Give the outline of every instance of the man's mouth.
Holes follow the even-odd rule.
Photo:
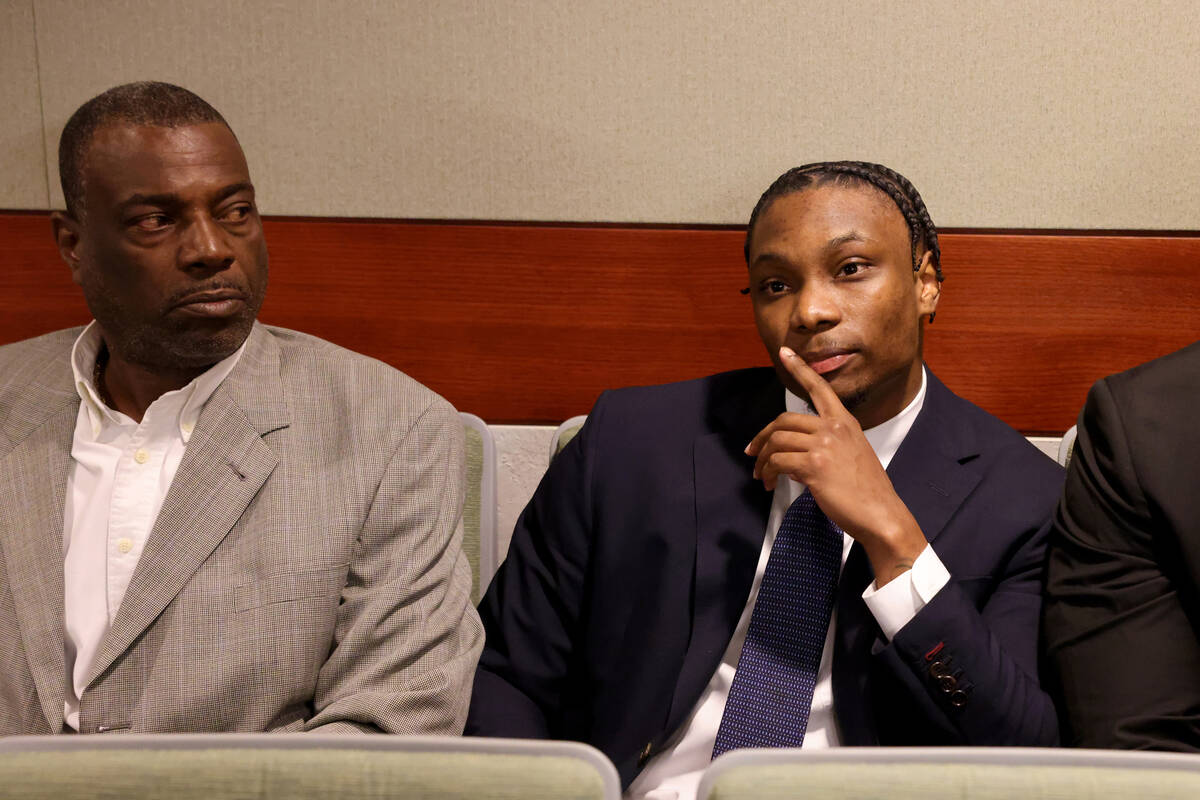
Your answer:
[[[243,293],[234,289],[219,289],[193,293],[176,303],[175,308],[185,314],[202,317],[215,318],[231,316],[241,311],[245,306],[245,297]]]
[[[814,352],[801,352],[800,354],[804,361],[816,372],[823,375],[838,369],[846,363],[854,355],[853,351],[841,349],[828,349]]]

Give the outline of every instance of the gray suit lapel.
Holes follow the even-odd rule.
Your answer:
[[[278,457],[263,440],[263,435],[288,425],[288,414],[279,372],[279,354],[277,345],[266,330],[256,324],[248,346],[237,366],[205,406],[113,623],[105,635],[88,675],[89,684],[106,671],[164,610],[235,525],[278,463]]]
[[[3,438],[17,443],[0,458],[0,471],[7,485],[0,487],[0,540],[23,647],[43,711],[52,732],[62,729],[65,691],[63,548],[64,511],[71,445],[80,400],[71,387],[71,372],[65,360],[49,362],[30,383],[28,391],[3,422]],[[64,333],[64,341],[72,341],[74,332]]]

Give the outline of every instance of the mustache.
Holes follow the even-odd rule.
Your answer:
[[[789,346],[798,354],[802,356],[806,354],[834,352],[852,352],[858,349],[857,345],[848,341],[841,341],[829,339],[822,339],[819,342],[811,339],[803,345],[790,344]]]
[[[237,292],[245,297],[250,297],[250,292],[248,287],[238,282],[225,279],[217,279],[200,285],[192,286],[179,290],[168,297],[163,304],[167,307],[173,307],[188,298],[198,294],[222,290],[229,290]]]

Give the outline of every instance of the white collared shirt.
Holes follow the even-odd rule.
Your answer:
[[[163,394],[148,407],[140,423],[103,403],[91,378],[102,340],[96,322],[90,323],[78,337],[70,353],[75,385],[81,399],[73,438],[64,512],[64,607],[66,668],[65,725],[78,730],[79,703],[87,676],[101,640],[114,619],[204,405],[235,366],[246,344],[180,389]]]
[[[691,714],[682,725],[672,746],[650,759],[626,792],[627,800],[693,800],[704,770],[709,765],[723,713],[774,539],[785,512],[806,487],[786,477],[777,483],[767,524],[766,534],[746,605],[720,663]],[[909,570],[878,589],[874,582],[863,593],[864,601],[889,640],[923,608],[949,580],[951,576],[928,544]],[[802,748],[828,748],[841,744],[833,707],[832,678],[832,657],[837,619],[834,608],[823,649]],[[863,432],[886,470],[922,408],[928,382],[923,369],[921,386],[916,396],[896,417]],[[785,392],[787,411],[812,414],[811,406],[790,392]],[[842,561],[843,567],[855,540],[844,534]]]

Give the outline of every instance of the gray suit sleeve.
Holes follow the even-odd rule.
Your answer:
[[[402,436],[386,468],[358,540],[338,611],[333,647],[320,672],[314,695],[314,716],[305,724],[305,730],[327,733],[379,731],[400,734],[461,734],[465,720],[473,672],[483,643],[481,623],[470,601],[471,573],[456,528],[462,509],[465,468],[462,422],[452,407],[438,397]]]

